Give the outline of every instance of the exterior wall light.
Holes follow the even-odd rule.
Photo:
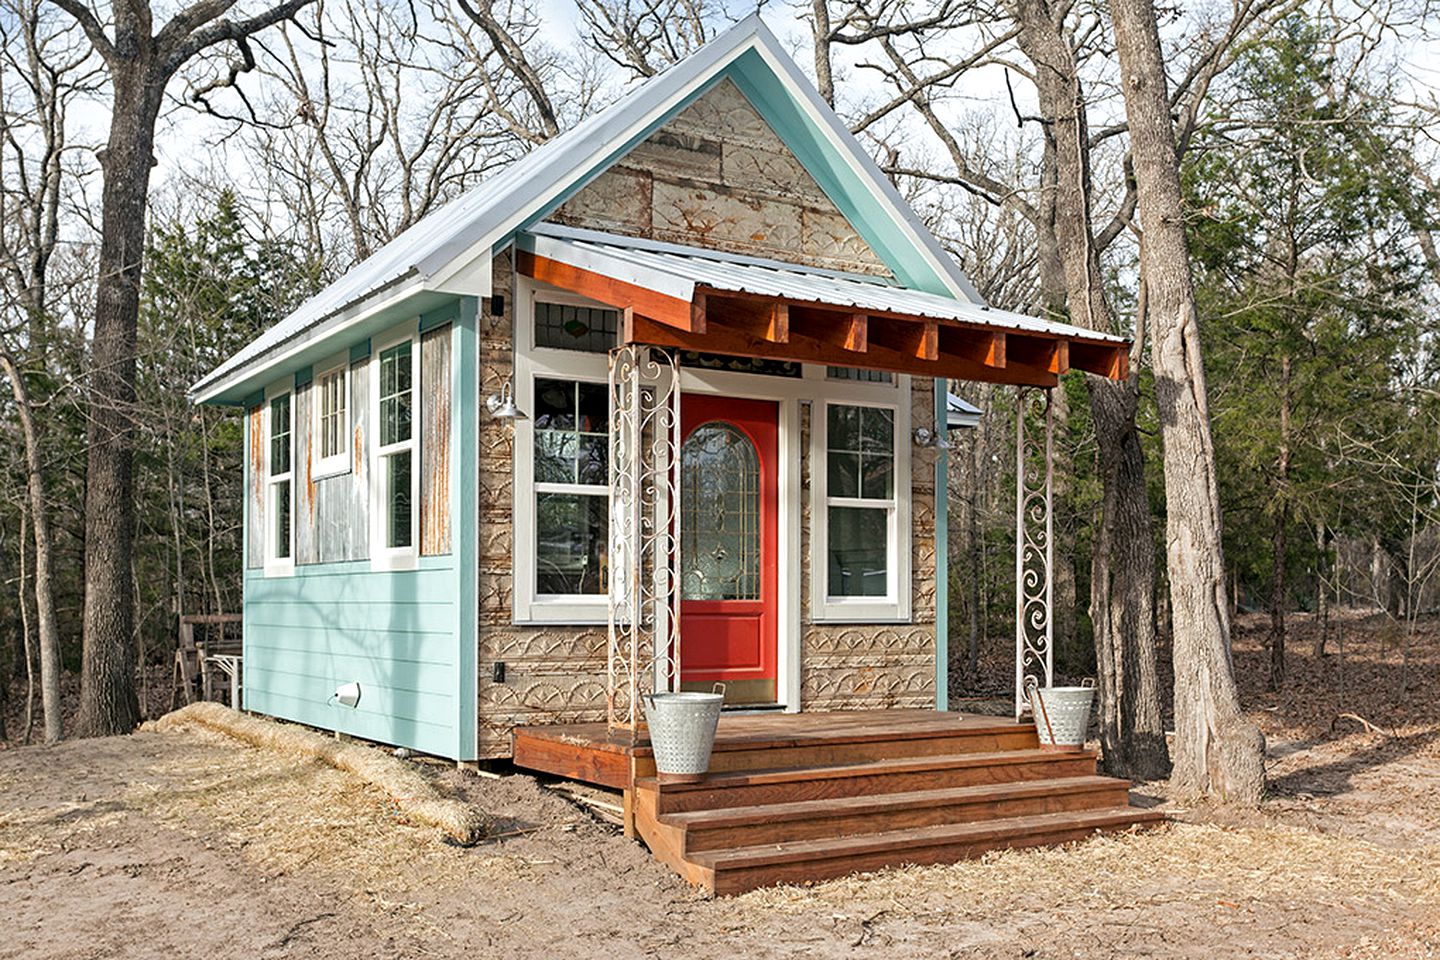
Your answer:
[[[504,420],[523,420],[528,419],[527,415],[519,409],[514,399],[513,381],[507,381],[498,394],[487,397],[485,401],[487,409],[494,418]]]

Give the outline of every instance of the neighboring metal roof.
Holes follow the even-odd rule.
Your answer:
[[[981,409],[953,393],[947,393],[946,403],[947,429],[973,428],[978,426],[982,413]]]
[[[520,247],[536,254],[686,300],[692,300],[695,287],[822,304],[1002,328],[1008,330],[1052,335],[1088,342],[1123,343],[1125,339],[1070,325],[905,288],[882,278],[811,269],[798,265],[549,224],[537,224],[519,238]]]
[[[380,292],[439,291],[472,295],[488,293],[488,258],[478,277],[462,283],[455,274],[508,242],[515,231],[546,215],[572,192],[601,172],[715,81],[745,55],[753,50],[793,98],[806,123],[817,125],[831,149],[838,150],[849,170],[883,206],[922,262],[958,297],[981,300],[956,262],[945,252],[894,187],[807,80],[757,14],[750,15],[688,57],[648,80],[607,108],[547,142],[419,221],[302,305],[196,383],[189,392],[198,403],[215,399],[290,357],[301,338],[314,344],[346,327]]]

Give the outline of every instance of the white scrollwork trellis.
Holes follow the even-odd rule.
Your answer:
[[[1053,412],[1050,389],[1020,388],[1017,394],[1016,438],[1016,647],[1015,708],[1017,720],[1029,706],[1025,689],[1028,678],[1033,677],[1043,686],[1053,683],[1053,629],[1052,608],[1053,532],[1052,509],[1053,466]]]
[[[674,351],[629,343],[609,352],[611,505],[609,543],[609,622],[607,684],[607,717],[611,727],[635,732],[642,717],[640,696],[655,689],[672,689],[679,679],[679,482],[681,427],[678,359]]]

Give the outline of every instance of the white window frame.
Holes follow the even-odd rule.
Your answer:
[[[370,383],[368,416],[371,440],[369,496],[370,500],[370,558],[372,571],[415,570],[419,564],[421,445],[422,415],[420,338],[417,319],[402,324],[373,339],[369,367]],[[380,359],[385,352],[406,341],[411,343],[411,384],[412,398],[411,433],[407,440],[382,446],[380,426]],[[384,459],[387,455],[409,450],[411,457],[411,541],[408,547],[385,547],[388,512]]]
[[[312,459],[315,465],[311,476],[316,479],[349,473],[351,469],[350,446],[351,411],[350,406],[350,366],[348,351],[336,355],[315,368],[310,389]],[[323,402],[325,381],[332,376],[341,377],[341,394],[344,404],[341,416],[340,448],[330,456],[323,455]]]
[[[266,577],[288,576],[293,575],[295,563],[295,502],[296,450],[295,446],[296,398],[292,379],[287,379],[268,386],[265,392],[263,419],[264,460],[263,469],[264,497],[263,537],[264,545],[264,573]],[[290,457],[289,469],[285,474],[272,475],[271,468],[274,459],[271,448],[273,411],[272,402],[287,394],[289,398],[289,427]],[[287,483],[289,527],[286,557],[277,556],[277,489],[280,483]]]
[[[532,417],[515,422],[512,569],[513,590],[512,619],[517,624],[560,623],[578,625],[602,625],[608,623],[609,603],[608,594],[539,595],[536,572],[539,494],[534,475],[535,441],[535,380],[552,379],[608,385],[608,358],[606,354],[534,346],[535,304],[545,302],[611,310],[612,306],[519,279],[514,299],[515,391],[517,406]]]
[[[878,623],[908,622],[911,617],[911,534],[910,377],[895,377],[898,389],[893,398],[879,399],[853,389],[829,392],[812,407],[811,435],[812,439],[811,474],[814,497],[811,515],[812,565],[812,620],[819,622]],[[894,459],[892,499],[884,500],[857,498],[831,498],[828,489],[828,423],[830,406],[876,407],[894,411]],[[830,506],[887,509],[887,590],[885,596],[850,597],[832,596],[829,583],[828,520]]]

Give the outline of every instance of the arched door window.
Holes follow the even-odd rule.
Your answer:
[[[760,460],[754,444],[746,434],[729,423],[713,421],[698,426],[684,442],[682,450],[681,530],[682,594],[685,600],[755,600],[760,598],[761,574]]]

